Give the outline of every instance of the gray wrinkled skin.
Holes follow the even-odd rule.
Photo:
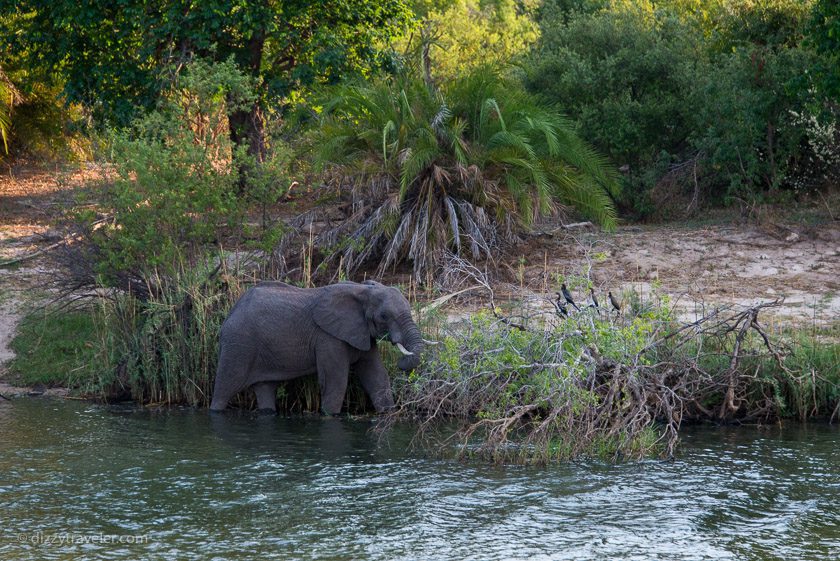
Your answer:
[[[263,282],[248,290],[235,305],[221,329],[219,362],[211,406],[212,411],[224,410],[233,396],[249,387],[254,389],[259,409],[276,410],[275,396],[278,382],[317,372],[320,387],[322,409],[325,414],[338,414],[343,403],[351,365],[378,412],[387,410],[394,405],[388,374],[379,357],[376,340],[385,336],[394,346],[398,343],[414,355],[401,357],[398,366],[405,371],[417,367],[423,347],[421,335],[411,316],[410,305],[399,290],[371,281],[363,283],[344,282],[319,288],[303,289],[280,282]]]

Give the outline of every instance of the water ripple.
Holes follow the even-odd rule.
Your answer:
[[[21,399],[0,410],[0,432],[5,438],[0,454],[0,558],[179,559],[454,559],[681,559],[816,560],[840,558],[840,457],[837,427],[815,426],[765,430],[704,428],[687,431],[678,461],[650,461],[618,465],[586,462],[544,468],[490,467],[426,459],[403,453],[401,444],[380,448],[367,423],[330,419],[295,419],[209,416],[200,411],[180,410],[157,412]],[[38,544],[18,541],[37,532],[149,536],[145,544]],[[397,432],[394,443],[406,440]]]

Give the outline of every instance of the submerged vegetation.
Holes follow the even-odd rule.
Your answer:
[[[489,292],[490,309],[473,314],[466,323],[443,326],[437,334],[440,343],[416,372],[395,379],[399,404],[390,421],[409,418],[419,421],[418,441],[434,444],[432,449],[447,450],[456,445],[461,455],[476,455],[498,461],[542,462],[584,455],[619,457],[672,456],[678,441],[678,429],[685,422],[764,423],[792,417],[802,420],[837,418],[840,413],[840,343],[823,341],[815,335],[770,333],[759,320],[776,302],[743,309],[723,306],[687,325],[677,321],[667,296],[655,293],[643,299],[633,293],[625,293],[623,311],[589,305],[567,315],[520,305],[505,313],[493,304],[493,291],[482,272],[457,259],[454,268]],[[585,289],[593,285],[585,278],[566,279]]]

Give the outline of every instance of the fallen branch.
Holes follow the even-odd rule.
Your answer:
[[[789,374],[782,352],[757,320],[762,309],[780,305],[778,301],[761,303],[744,309],[718,308],[689,325],[657,324],[650,330],[641,351],[625,349],[621,334],[625,324],[638,318],[610,316],[606,323],[613,326],[616,339],[604,333],[605,322],[597,324],[585,313],[557,319],[554,313],[544,317],[547,324],[519,324],[497,311],[486,274],[454,255],[448,262],[448,280],[456,285],[465,283],[487,288],[489,305],[497,322],[468,322],[447,334],[445,361],[428,360],[410,379],[395,379],[399,404],[383,423],[387,426],[408,415],[420,422],[414,441],[439,450],[453,450],[460,456],[478,454],[497,462],[536,462],[591,453],[593,447],[611,447],[616,459],[657,453],[670,458],[676,451],[679,429],[684,420],[746,421],[767,420],[780,415],[776,379],[760,377],[763,357],[771,357]],[[512,344],[509,326],[524,331]],[[604,350],[599,350],[600,338],[606,337]],[[752,330],[762,339],[749,339]]]
[[[58,242],[52,244],[46,247],[20,257],[5,261],[0,262],[0,267],[5,267],[23,262],[36,257],[53,249],[67,243],[68,239],[66,238]]]

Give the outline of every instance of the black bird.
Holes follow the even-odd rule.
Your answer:
[[[564,282],[561,286],[562,295],[566,302],[571,305],[577,310],[580,311],[580,309],[575,303]]]
[[[621,308],[621,306],[619,303],[612,294],[610,290],[608,293],[608,298],[611,304],[615,309],[615,310],[620,312]]]
[[[590,288],[590,293],[592,302],[595,308],[599,308],[599,304],[597,299],[596,298],[593,288]]]
[[[557,297],[556,301],[552,301],[555,307],[558,314],[566,317],[569,315],[565,305],[561,300],[561,294],[557,292]]]

